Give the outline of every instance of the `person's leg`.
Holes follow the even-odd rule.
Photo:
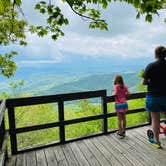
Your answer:
[[[151,112],[152,123],[152,127],[154,134],[154,139],[158,142],[159,142],[159,138],[160,126],[160,113],[158,112]]]
[[[122,114],[119,112],[117,112],[118,120],[118,125],[119,133],[122,133]]]
[[[126,113],[125,112],[122,114],[123,126],[122,132],[126,133],[125,132],[126,128]]]

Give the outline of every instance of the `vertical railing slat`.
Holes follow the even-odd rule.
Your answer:
[[[104,114],[103,123],[103,133],[106,134],[108,133],[108,122],[107,118],[108,120],[107,115],[107,107],[106,94],[106,90],[105,93],[102,97],[101,99],[102,105],[102,113]]]
[[[64,123],[64,102],[63,101],[59,101],[58,104],[58,110],[59,116],[59,120],[61,123],[60,128],[59,126],[60,134],[60,141],[62,144],[65,143],[65,129],[63,121]]]

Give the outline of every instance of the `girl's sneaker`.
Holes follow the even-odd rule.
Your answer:
[[[161,145],[161,143],[156,141],[156,140],[153,139],[155,138],[148,138],[149,142],[155,147],[159,149],[162,148]]]
[[[124,137],[126,136],[126,132],[124,130],[122,133]]]
[[[121,134],[118,130],[117,133],[116,133],[119,138],[122,139],[125,137],[122,132]]]

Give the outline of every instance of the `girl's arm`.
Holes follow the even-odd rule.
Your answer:
[[[118,87],[114,86],[113,91],[113,95],[117,95],[117,88]]]
[[[126,89],[126,95],[127,97],[130,93],[129,89],[128,88],[127,86]]]
[[[113,90],[113,95],[117,95],[117,91]]]

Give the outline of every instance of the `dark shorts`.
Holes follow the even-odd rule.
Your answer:
[[[154,97],[150,95],[147,95],[146,98],[146,110],[152,112],[166,112],[166,96]]]

